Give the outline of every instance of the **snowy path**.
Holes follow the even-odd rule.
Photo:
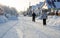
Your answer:
[[[10,29],[14,26],[15,26],[15,23],[16,25],[18,21],[12,21],[14,22],[10,21],[9,22],[2,24],[0,24],[0,38],[3,38]]]
[[[40,20],[40,21],[36,20],[36,22],[33,22],[31,21],[31,17],[23,17],[23,16],[19,17],[19,20],[18,21],[11,21],[11,22],[9,22],[7,24],[4,24],[5,25],[4,27],[2,26],[3,24],[0,26],[2,28],[0,29],[0,36],[1,38],[60,38],[60,30],[57,30],[57,29],[51,28],[52,26],[51,24],[49,25],[49,22],[48,22],[47,26],[44,26],[42,25],[42,20]],[[6,32],[6,34],[5,35],[3,35]],[[13,26],[13,28],[10,27]],[[7,29],[5,30],[5,28]],[[50,26],[51,25],[51,27]],[[10,25],[9,25],[10,24]]]

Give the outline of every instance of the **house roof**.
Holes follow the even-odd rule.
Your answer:
[[[40,2],[39,4],[33,5],[32,4],[32,9],[37,9],[35,8],[41,7],[41,5],[45,2]]]
[[[54,2],[56,6],[56,8],[60,8],[60,2]]]
[[[56,8],[60,8],[60,2],[54,2],[54,3],[56,7]],[[47,6],[46,4],[47,8],[51,8],[51,7],[48,3],[46,0],[46,2]],[[53,9],[54,7],[52,5]]]

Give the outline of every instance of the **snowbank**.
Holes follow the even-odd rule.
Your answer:
[[[7,18],[10,20],[17,20],[19,18],[15,16],[11,16]]]
[[[6,14],[6,16],[8,19],[9,20],[17,20],[18,18],[18,17],[14,15]]]
[[[59,30],[60,30],[60,16],[48,16],[47,22],[47,26],[54,29]]]
[[[48,27],[56,29],[60,30],[60,16],[59,16],[53,15],[55,16],[48,16],[47,22],[47,26],[50,26]],[[40,23],[40,19],[42,22],[41,17],[42,16],[40,16],[36,18]]]
[[[10,22],[8,22],[6,24],[1,24],[1,26],[0,26],[0,38],[60,38],[60,17],[59,16],[48,16],[48,19],[47,19],[47,25],[45,26],[42,25],[42,20],[41,21],[39,21],[40,19],[38,20],[38,22],[36,21],[36,22],[33,22],[31,21],[31,17],[27,17],[28,16],[24,17],[24,16],[20,16],[18,21],[10,21]],[[2,25],[4,25],[3,27]],[[5,33],[5,36],[4,33]],[[14,26],[12,27],[12,26]],[[55,18],[56,18],[56,19]],[[3,29],[3,30],[2,29]],[[5,32],[6,32],[6,33]],[[3,34],[3,35],[2,35]]]
[[[41,18],[42,15],[39,16],[35,19],[40,20],[38,19],[42,20],[42,16]]]
[[[0,16],[0,23],[4,23],[8,21],[8,20],[5,16],[1,15]]]

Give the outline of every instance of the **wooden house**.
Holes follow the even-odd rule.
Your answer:
[[[49,13],[49,15],[56,15],[60,16],[60,1],[58,0],[45,0],[43,5],[39,8],[41,8],[41,10],[45,10],[44,9],[48,11]]]

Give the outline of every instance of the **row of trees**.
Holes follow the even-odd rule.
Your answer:
[[[3,15],[7,15],[8,14],[17,16],[18,15],[17,10],[13,7],[9,8],[11,7],[0,5],[0,16],[2,14]]]

